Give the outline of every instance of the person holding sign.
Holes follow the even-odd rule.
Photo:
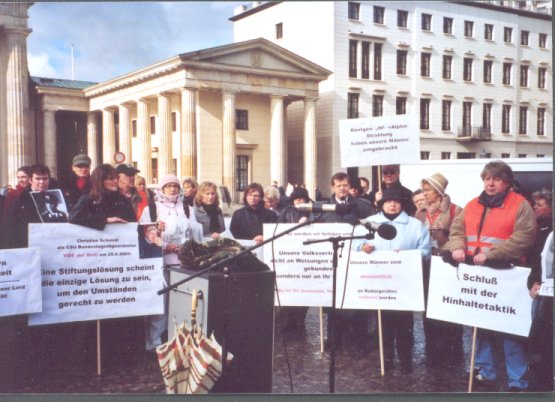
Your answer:
[[[369,201],[375,206],[379,208],[379,203],[382,198],[383,190],[387,188],[396,188],[403,198],[402,203],[403,209],[409,216],[413,216],[416,208],[412,202],[412,191],[405,187],[400,182],[400,165],[384,165],[382,168],[382,182],[381,189],[373,190],[369,195]]]
[[[526,199],[512,190],[513,180],[513,173],[509,165],[502,161],[494,161],[486,164],[481,174],[485,191],[469,202],[453,222],[448,242],[445,247],[451,254],[454,261],[462,263],[469,259],[476,265],[485,265],[492,260],[510,263],[522,261],[529,249],[534,244],[536,233],[536,221],[532,208]],[[493,340],[498,339],[503,342],[509,391],[525,391],[529,385],[526,376],[528,368],[523,338],[498,332],[479,330],[477,338],[475,377],[478,388],[487,389],[496,378],[495,363],[493,353]]]
[[[431,246],[429,230],[418,220],[409,216],[403,209],[404,193],[396,186],[383,189],[379,204],[381,212],[368,219],[378,224],[391,224],[396,228],[397,234],[395,238],[391,240],[382,239],[377,232],[374,239],[356,246],[358,250],[371,253],[375,250],[420,250],[423,258],[429,258],[431,254]],[[401,364],[402,373],[412,373],[413,323],[413,311],[382,311],[384,351],[385,359],[384,367],[386,371],[393,367],[394,355],[394,346],[396,346],[397,354]]]

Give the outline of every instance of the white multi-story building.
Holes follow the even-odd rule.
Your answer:
[[[499,158],[552,156],[552,27],[551,2],[408,2],[365,1],[309,2],[286,1],[282,2],[254,2],[251,7],[240,7],[233,17],[235,42],[262,36],[334,72],[327,80],[320,83],[320,97],[317,103],[317,183],[327,189],[330,176],[336,171],[341,170],[338,121],[342,119],[411,113],[418,115],[420,120],[421,159],[457,159],[483,157]],[[302,164],[301,110],[292,105],[287,108],[287,131],[289,160]],[[289,180],[302,181],[300,166],[289,170]],[[369,167],[349,172],[369,175]]]

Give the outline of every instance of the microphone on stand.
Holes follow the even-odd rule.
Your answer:
[[[386,240],[391,240],[395,238],[397,234],[396,228],[392,225],[387,223],[381,224],[361,219],[359,223],[366,228],[371,231],[377,232],[379,236]]]
[[[338,214],[343,215],[347,214],[351,212],[351,206],[348,204],[298,204],[293,207],[300,212],[318,213],[327,212],[333,212]]]

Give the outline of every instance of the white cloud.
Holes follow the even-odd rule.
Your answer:
[[[38,54],[28,53],[28,65],[31,76],[48,77],[56,77],[56,71],[50,63],[48,54],[42,52]]]

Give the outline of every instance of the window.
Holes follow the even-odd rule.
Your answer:
[[[381,80],[382,78],[382,44],[378,43],[374,43],[374,80]]]
[[[543,33],[539,33],[539,41],[538,43],[539,47],[545,49],[547,46],[547,34]]]
[[[448,34],[452,34],[453,22],[453,18],[445,17],[443,19],[443,33]]]
[[[152,135],[156,134],[155,116],[150,116],[150,134]]]
[[[428,151],[421,151],[420,154],[420,159],[423,160],[429,160],[430,158],[430,152]]]
[[[484,39],[489,40],[493,40],[493,25],[491,24],[485,24],[484,29]]]
[[[370,72],[369,74],[370,66],[370,42],[367,42],[363,41],[362,44],[362,78],[365,79],[369,79],[370,77]]]
[[[451,129],[451,108],[452,102],[449,100],[442,100],[442,130],[446,131],[450,131]]]
[[[400,96],[396,97],[396,114],[398,115],[402,115],[406,114],[406,110],[407,98],[405,97],[398,97]]]
[[[510,123],[511,105],[503,105],[502,108],[502,133],[505,134],[509,134],[510,132]]]
[[[447,160],[451,159],[451,152],[441,152],[441,159],[443,160]]]
[[[540,136],[544,136],[545,134],[545,119],[546,109],[544,108],[538,108],[537,111],[537,135]]]
[[[529,66],[525,65],[521,65],[520,68],[520,86],[523,87],[528,87],[528,76]]]
[[[397,74],[402,75],[406,75],[407,69],[407,58],[408,52],[405,50],[397,50]]]
[[[541,158],[545,157],[545,154],[537,154],[536,157]]]
[[[442,73],[442,77],[445,79],[451,79],[452,77],[452,56],[448,55],[443,55]]]
[[[471,133],[472,111],[472,102],[463,102],[463,116],[462,120],[463,126],[463,135],[466,136],[471,136],[472,132]]]
[[[482,127],[483,134],[484,133],[491,133],[491,118],[492,104],[490,103],[484,103],[483,106]]]
[[[398,10],[397,13],[397,26],[403,28],[407,28],[408,18],[408,12],[403,10]]]
[[[463,69],[463,80],[466,81],[472,81],[472,73],[473,59],[469,58],[464,58]]]
[[[464,21],[464,36],[467,37],[473,37],[473,33],[474,23],[473,21]]]
[[[489,60],[484,60],[483,71],[483,82],[486,83],[492,83],[492,71],[493,61]]]
[[[132,137],[137,137],[137,122],[136,120],[132,120]]]
[[[154,178],[158,177],[158,159],[156,158],[152,158],[151,161],[151,166],[152,174]]]
[[[172,112],[171,115],[171,128],[172,132],[178,131],[177,130],[177,119],[176,112]]]
[[[521,158],[525,158],[528,156],[525,154],[518,154],[518,156],[516,157]]]
[[[430,77],[430,75],[431,53],[421,53],[421,76],[424,77]]]
[[[360,18],[360,3],[354,2],[348,2],[348,18],[352,20],[359,20]]]
[[[248,177],[249,157],[245,155],[236,155],[236,191],[244,191],[249,181]]]
[[[248,110],[236,109],[236,129],[239,130],[248,130]]]
[[[521,37],[520,44],[524,46],[528,46],[529,44],[529,31],[523,30],[521,32]]]
[[[276,39],[280,39],[283,38],[283,23],[279,23],[275,25]]]
[[[545,89],[546,85],[546,75],[547,69],[544,67],[539,67],[538,70],[538,88],[543,89]]]
[[[374,6],[373,9],[373,22],[379,24],[383,24],[384,22],[384,16],[385,8],[380,6]]]
[[[357,76],[357,51],[358,41],[354,40],[349,40],[349,77],[354,78],[358,77]]]
[[[358,118],[359,102],[359,94],[357,93],[348,93],[348,118]]]
[[[523,135],[527,134],[527,119],[528,107],[526,106],[520,106],[519,113],[519,134]]]
[[[429,130],[429,126],[430,106],[430,99],[426,98],[421,98],[420,101],[420,129],[425,130]]]
[[[504,27],[504,42],[507,43],[511,43],[512,41],[512,28],[508,27]]]
[[[382,95],[373,95],[372,100],[372,115],[373,117],[382,116],[383,114],[383,104],[384,96]]]
[[[475,159],[476,157],[476,156],[475,152],[458,152],[457,155],[457,159]]]
[[[426,31],[431,31],[431,29],[432,15],[428,14],[422,14],[421,17],[421,30]]]
[[[510,63],[503,63],[503,82],[502,80],[503,85],[511,85],[511,74],[512,64]]]
[[[510,153],[501,153],[501,158],[510,158]]]

